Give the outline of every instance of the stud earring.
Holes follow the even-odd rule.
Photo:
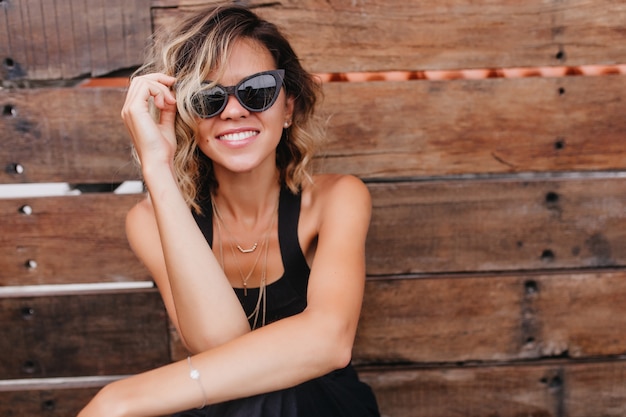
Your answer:
[[[288,128],[290,126],[290,122],[289,121],[285,121],[284,126],[284,128]]]

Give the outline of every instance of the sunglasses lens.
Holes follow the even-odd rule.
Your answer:
[[[222,110],[227,100],[227,94],[225,90],[219,86],[216,86],[209,89],[196,93],[192,100],[193,109],[198,115],[204,118],[209,118],[214,116]]]
[[[192,98],[192,108],[197,115],[202,118],[210,118],[219,114],[226,106],[229,94],[234,94],[241,105],[251,112],[261,112],[270,108],[274,103],[278,97],[284,72],[283,70],[273,71],[260,73],[243,80],[237,86],[231,87],[224,87],[220,85],[204,89],[194,94]]]
[[[271,74],[261,74],[246,80],[237,87],[236,96],[242,104],[250,110],[258,112],[266,110],[273,105],[274,102],[277,97],[278,84],[276,78]]]

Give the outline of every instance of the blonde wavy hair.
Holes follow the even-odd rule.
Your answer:
[[[291,125],[283,131],[277,150],[276,162],[279,170],[281,183],[287,186],[292,192],[297,193],[304,182],[311,179],[311,162],[323,136],[322,122],[315,116],[315,106],[321,95],[321,87],[314,77],[302,67],[297,56],[286,38],[275,25],[261,18],[245,6],[231,4],[215,6],[193,15],[179,23],[171,32],[161,31],[156,32],[146,61],[132,76],[158,72],[176,77],[177,114],[175,124],[177,147],[174,157],[174,168],[179,187],[188,205],[197,212],[201,212],[199,202],[209,196],[218,186],[212,167],[212,161],[198,149],[196,142],[197,117],[191,109],[193,93],[201,89],[201,84],[212,72],[220,75],[234,43],[241,39],[251,39],[265,46],[273,57],[277,68],[286,70],[283,85],[287,95],[294,98],[294,108]]]

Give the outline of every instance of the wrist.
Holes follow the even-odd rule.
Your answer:
[[[155,162],[148,164],[143,164],[141,168],[142,177],[149,190],[154,187],[172,184],[177,184],[175,176],[173,164],[165,162]]]
[[[124,392],[124,390],[119,387],[121,381],[117,381],[107,385],[102,388],[83,411],[90,416],[123,417],[130,417],[131,415],[128,411],[127,396]]]

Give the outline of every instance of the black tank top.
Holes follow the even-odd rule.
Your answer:
[[[358,375],[349,363],[345,368],[337,370],[295,386],[272,392],[234,400],[174,414],[173,417],[380,417],[376,399],[370,387],[359,380]],[[280,193],[278,216],[278,238],[284,270],[283,276],[266,287],[267,305],[266,324],[302,312],[306,307],[307,286],[310,272],[298,240],[297,232],[301,203],[301,194],[295,195],[283,186]],[[207,241],[211,246],[213,237],[212,210],[210,199],[206,199],[201,202],[202,210],[207,216],[193,214]],[[259,289],[248,288],[248,295],[244,296],[243,289],[235,288],[238,298],[249,316],[256,304]]]
[[[282,187],[280,192],[278,212],[278,238],[284,272],[280,278],[266,287],[267,306],[266,313],[266,324],[300,313],[306,308],[307,288],[310,270],[300,246],[297,233],[301,204],[301,195],[292,193],[288,188]],[[208,243],[212,246],[213,230],[211,199],[207,198],[199,202],[204,215],[199,215],[194,212],[194,217]],[[241,288],[234,289],[247,315],[250,316],[257,304],[259,288],[248,288],[246,296]],[[250,321],[251,327],[253,319],[251,317]]]

